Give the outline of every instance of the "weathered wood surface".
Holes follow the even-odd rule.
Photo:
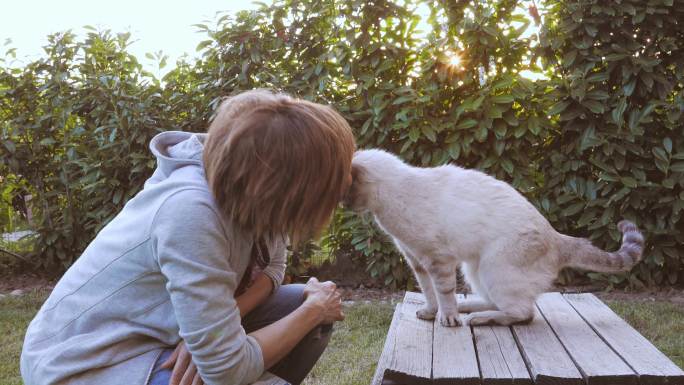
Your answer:
[[[580,316],[575,310],[563,297],[560,293],[546,293],[537,298],[537,305],[542,314],[579,369],[588,385],[636,384],[637,380],[635,373],[594,331]]]
[[[475,385],[480,383],[480,373],[478,368],[478,364],[471,327],[445,327],[435,320],[434,325],[433,360],[433,371],[432,376],[434,384],[455,385],[459,384],[468,385]],[[424,298],[421,294],[420,298]]]
[[[565,298],[583,318],[601,337],[606,343],[612,347],[639,376],[639,383],[643,385],[684,384],[684,372],[644,337],[616,314],[606,305],[592,294],[567,294]]]
[[[474,338],[477,349],[477,354],[480,366],[482,382],[485,385],[492,385],[505,384],[522,385],[533,384],[524,361],[509,327],[501,326],[482,326],[473,328]]]
[[[393,316],[385,341],[384,347],[378,362],[374,376],[372,381],[372,385],[381,385],[393,351],[396,344],[396,331],[397,333],[398,320],[401,314],[401,309],[402,304],[397,304]]]
[[[583,383],[583,378],[573,362],[540,312],[536,308],[533,320],[527,324],[512,326],[512,330],[532,378],[536,385],[578,385]]]
[[[519,385],[539,384],[544,385],[684,385],[684,373],[646,339],[591,294],[562,295],[558,293],[543,294],[538,300],[534,320],[528,324],[509,327],[499,326],[457,327],[453,328],[443,327],[437,322],[418,320],[414,312],[424,304],[424,297],[417,293],[407,293],[402,304],[397,306],[372,385],[403,385],[426,384],[496,385],[500,384]]]
[[[416,312],[422,305],[415,293],[407,293],[402,304],[397,322],[398,333],[395,333],[393,348],[387,365],[385,377],[400,382],[410,381],[417,384],[430,382],[432,372],[433,322],[416,318]]]

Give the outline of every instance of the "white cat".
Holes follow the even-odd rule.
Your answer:
[[[623,236],[621,248],[615,252],[606,252],[595,247],[588,240],[559,234],[529,201],[508,184],[478,171],[448,165],[432,168],[419,168],[408,165],[392,154],[381,150],[358,150],[353,159],[353,182],[343,202],[356,212],[370,211],[381,228],[391,236],[413,270],[426,298],[426,306],[416,312],[420,319],[434,319],[436,314],[443,325],[454,326],[461,324],[457,312],[471,313],[464,317],[465,324],[475,325],[492,323],[504,325],[532,320],[534,313],[534,302],[537,296],[549,288],[562,267],[572,267],[602,272],[627,271],[641,259],[645,239],[633,223],[624,220],[617,225]],[[457,285],[456,270],[461,265],[467,282],[481,300],[466,299],[458,306],[454,293]]]

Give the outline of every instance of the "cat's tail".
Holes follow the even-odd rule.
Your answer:
[[[591,244],[589,240],[582,238],[573,237],[560,234],[562,240],[560,244],[559,256],[561,263],[564,267],[571,267],[599,272],[614,273],[628,271],[637,263],[641,260],[643,254],[644,244],[644,238],[635,224],[626,220],[624,220],[618,223],[618,228],[622,233],[622,244],[619,250],[613,252],[609,252],[602,250]]]

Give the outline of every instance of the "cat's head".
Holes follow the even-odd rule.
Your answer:
[[[369,187],[366,182],[366,169],[361,164],[356,164],[352,160],[352,167],[351,171],[352,181],[345,195],[342,200],[342,203],[344,207],[358,213],[362,213],[369,210],[368,203]]]
[[[386,178],[390,178],[395,172],[397,165],[404,165],[400,159],[391,153],[378,149],[368,149],[356,151],[352,160],[352,181],[350,186],[342,201],[343,205],[347,208],[358,213],[362,213],[368,211],[372,211],[373,207],[377,200],[378,190],[380,185]]]

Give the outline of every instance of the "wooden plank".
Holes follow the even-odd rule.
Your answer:
[[[620,355],[639,376],[639,384],[644,385],[684,384],[684,372],[644,337],[616,314],[606,305],[592,294],[569,294],[564,297],[600,336],[609,345]]]
[[[604,342],[563,297],[560,293],[544,293],[537,300],[537,305],[542,314],[557,336],[579,369],[588,385],[608,385],[637,384],[637,377],[633,370]]]
[[[579,385],[584,383],[582,376],[540,312],[535,307],[535,314],[533,320],[527,324],[512,325],[512,330],[535,385]]]
[[[474,343],[472,332],[470,327],[458,326],[460,327],[444,327],[438,321],[434,321],[434,331],[432,373],[433,384],[448,385],[471,385],[480,384],[480,375]],[[425,300],[422,294],[414,293],[406,293],[408,298],[422,306]]]
[[[432,370],[432,358],[433,322],[416,318],[416,311],[422,304],[416,300],[415,293],[407,293],[397,318],[397,327],[384,378],[400,384],[429,384]]]
[[[371,385],[381,385],[390,359],[390,356],[394,350],[395,341],[399,315],[401,314],[401,304],[397,304],[394,311],[393,318],[390,324],[381,355],[379,358],[375,373]]]
[[[473,330],[477,354],[479,362],[482,379],[484,385],[497,385],[501,384],[524,385],[532,384],[532,380],[509,327],[501,326],[475,326]]]

